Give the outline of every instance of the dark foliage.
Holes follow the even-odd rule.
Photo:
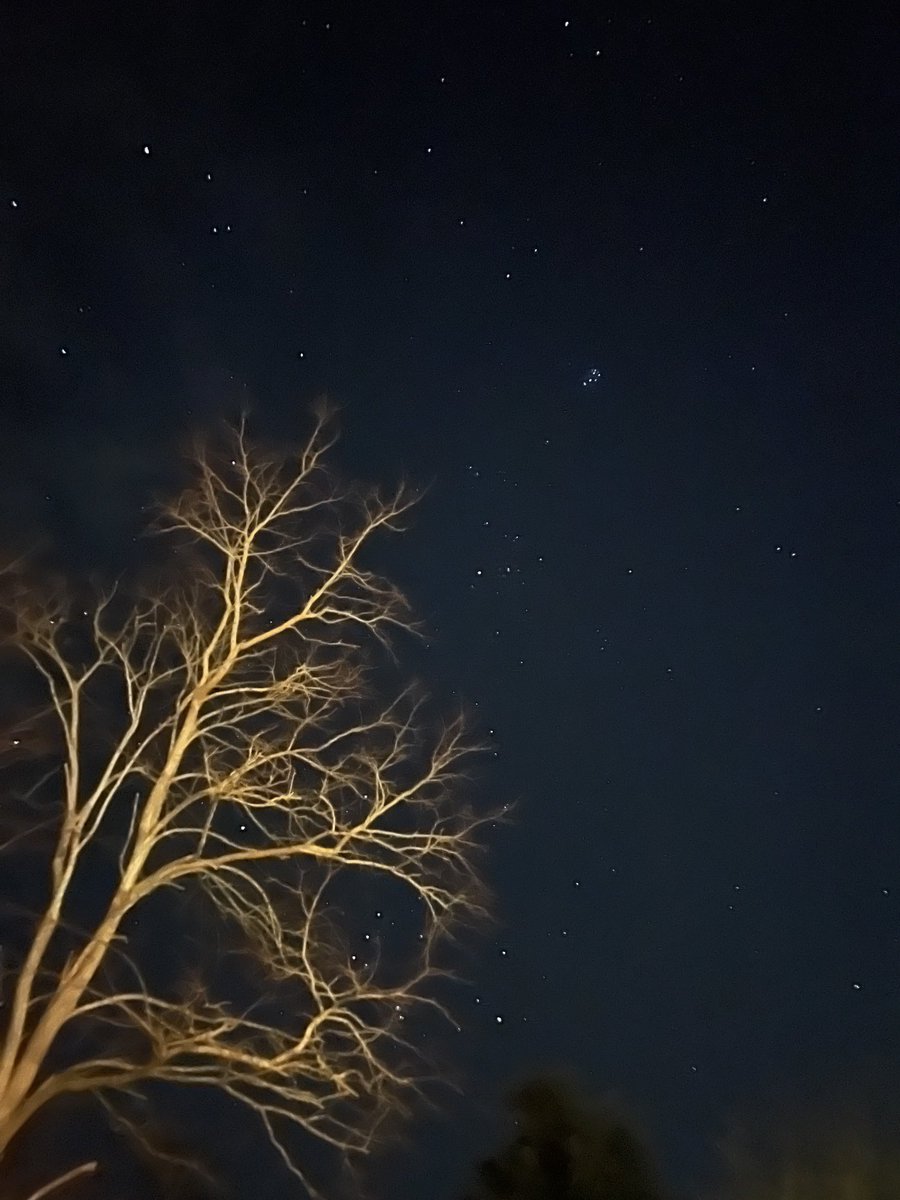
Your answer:
[[[479,1164],[480,1187],[468,1200],[611,1200],[661,1200],[648,1154],[632,1130],[611,1111],[591,1109],[565,1083],[539,1078],[517,1088],[509,1100],[520,1134],[499,1154]]]

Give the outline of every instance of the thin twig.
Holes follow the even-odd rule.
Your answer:
[[[98,1168],[98,1161],[91,1161],[83,1164],[67,1172],[44,1186],[30,1196],[27,1200],[42,1200],[52,1192],[81,1176],[91,1174]]]

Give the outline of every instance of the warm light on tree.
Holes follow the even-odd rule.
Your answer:
[[[243,421],[219,446],[203,445],[192,454],[193,483],[159,515],[155,530],[172,541],[167,575],[135,600],[121,586],[88,603],[24,583],[21,568],[6,572],[6,648],[42,680],[45,736],[26,739],[37,778],[3,791],[0,807],[10,859],[33,837],[46,836],[45,894],[16,963],[6,965],[0,1015],[0,1157],[36,1114],[64,1094],[91,1093],[108,1103],[151,1082],[220,1089],[255,1113],[290,1169],[311,1188],[289,1130],[299,1128],[350,1156],[370,1146],[379,1122],[418,1090],[417,1050],[406,1033],[417,1005],[445,1012],[431,983],[440,970],[435,950],[458,924],[485,916],[484,894],[473,866],[481,823],[461,795],[472,745],[460,717],[430,733],[423,700],[410,686],[389,687],[391,633],[414,627],[405,597],[362,561],[370,540],[381,530],[398,530],[415,498],[403,488],[387,496],[339,485],[325,462],[336,436],[329,414],[320,410],[310,437],[295,455],[265,454],[250,446]],[[129,944],[133,919],[174,890],[196,899],[205,932],[221,924],[241,999],[231,993],[231,970],[160,983]],[[360,874],[408,891],[421,918],[414,959],[404,972],[350,953],[353,915],[340,910],[346,881]],[[10,740],[7,775],[23,776],[23,736]],[[94,898],[90,928],[73,928],[81,895]]]

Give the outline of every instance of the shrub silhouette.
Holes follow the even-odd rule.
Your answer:
[[[611,1111],[590,1108],[564,1081],[543,1078],[529,1081],[515,1090],[508,1100],[521,1133],[501,1153],[479,1164],[480,1196],[500,1200],[661,1200],[648,1154],[630,1128]]]

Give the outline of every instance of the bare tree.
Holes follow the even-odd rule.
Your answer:
[[[153,530],[172,539],[171,567],[135,599],[119,585],[87,603],[10,580],[5,645],[42,679],[57,735],[42,734],[37,757],[57,741],[60,755],[28,788],[2,793],[0,811],[21,804],[25,832],[49,827],[45,904],[30,926],[0,1012],[0,1157],[36,1114],[65,1094],[91,1093],[105,1101],[155,1083],[218,1088],[254,1112],[289,1169],[314,1193],[290,1129],[303,1130],[350,1157],[369,1148],[381,1120],[418,1092],[422,1074],[408,1020],[419,1005],[448,1015],[432,982],[442,972],[435,950],[461,924],[486,916],[485,894],[474,867],[482,822],[460,796],[472,745],[462,716],[430,730],[423,698],[394,679],[391,633],[415,628],[404,595],[362,561],[374,533],[400,529],[414,498],[404,487],[387,496],[339,484],[325,462],[337,436],[330,414],[322,408],[306,443],[292,456],[251,447],[243,420],[220,444],[198,443],[192,451],[193,481],[177,500],[161,508]],[[133,918],[174,891],[197,899],[205,940],[211,939],[214,919],[223,921],[242,954],[227,971],[199,969],[187,984],[151,977],[138,952]],[[352,918],[339,910],[347,879],[359,874],[409,890],[421,923],[407,970],[352,951]],[[97,905],[97,854],[112,849],[115,877]],[[24,737],[17,734],[14,771],[21,776]]]

